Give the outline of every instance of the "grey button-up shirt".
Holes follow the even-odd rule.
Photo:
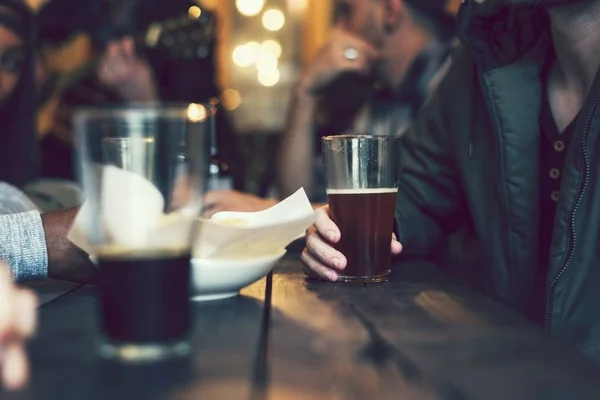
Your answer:
[[[16,188],[6,183],[0,182],[0,259],[7,263],[11,269],[14,280],[21,281],[43,279],[47,276],[48,260],[45,236],[39,210],[27,196]]]

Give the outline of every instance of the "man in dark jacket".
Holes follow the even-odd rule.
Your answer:
[[[467,232],[472,250],[480,253],[480,261],[468,275],[481,290],[541,323],[554,335],[575,345],[582,351],[600,359],[600,200],[600,80],[597,76],[600,56],[600,0],[468,0],[462,5],[459,17],[464,48],[436,94],[426,106],[405,138],[401,160],[402,168],[396,215],[398,242],[392,241],[392,252],[408,255],[429,256],[440,242],[456,231]],[[337,272],[345,267],[347,259],[328,244],[340,240],[340,231],[328,217],[328,208],[323,208],[318,222],[309,232],[303,258],[308,273],[329,280],[337,280]]]

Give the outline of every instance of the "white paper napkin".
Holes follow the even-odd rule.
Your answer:
[[[193,258],[246,258],[276,253],[298,238],[316,219],[315,213],[306,195],[305,191],[301,188],[294,194],[269,209],[255,213],[227,212],[216,213],[210,220],[201,220],[198,233],[198,237],[193,248]]]
[[[102,189],[100,199],[100,214],[102,218],[102,225],[111,245],[128,250],[173,249],[189,248],[192,225],[197,222],[195,217],[187,215],[183,212],[163,213],[165,200],[161,193],[151,182],[141,175],[112,166],[103,166],[102,171]],[[89,254],[94,256],[94,250],[88,234],[99,227],[93,225],[101,222],[91,216],[95,209],[86,201],[82,206],[72,226],[68,235],[69,240]]]
[[[181,248],[189,246],[190,234],[194,229],[193,224],[197,224],[192,249],[194,258],[246,258],[276,253],[298,238],[317,218],[303,188],[269,209],[255,213],[225,212],[217,213],[209,220],[198,220],[182,212],[163,214],[165,200],[159,190],[149,181],[141,175],[111,166],[103,166],[102,193],[100,200],[100,210],[104,230],[109,237],[111,245],[128,250],[163,249]],[[92,256],[96,255],[89,236],[99,222],[93,218],[94,208],[86,201],[82,206],[68,235],[69,240]]]

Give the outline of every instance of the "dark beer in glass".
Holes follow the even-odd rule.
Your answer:
[[[195,225],[200,212],[207,173],[211,115],[206,105],[198,104],[138,106],[112,108],[80,109],[75,115],[80,180],[84,189],[86,201],[78,216],[79,229],[86,234],[93,257],[99,269],[99,283],[100,355],[125,362],[149,362],[187,355],[191,352],[190,340],[191,324],[189,297],[190,285],[190,255]]]
[[[335,246],[347,259],[347,266],[339,275],[340,281],[355,282],[380,282],[385,280],[390,271],[391,258],[390,245],[393,228],[394,214],[398,189],[397,181],[398,175],[398,138],[390,136],[358,136],[343,135],[323,138],[323,154],[327,180],[327,193],[331,217],[341,231],[341,239]]]

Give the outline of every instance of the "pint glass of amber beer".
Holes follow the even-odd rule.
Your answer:
[[[382,282],[390,272],[391,258],[390,245],[393,228],[394,213],[398,187],[399,161],[399,138],[395,136],[374,136],[341,135],[324,137],[321,142],[326,175],[328,200],[331,216],[341,231],[341,239],[335,246],[347,259],[347,266],[339,275],[339,280],[345,282]]]

